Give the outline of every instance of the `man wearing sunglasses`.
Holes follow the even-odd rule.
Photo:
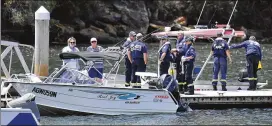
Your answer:
[[[125,86],[128,87],[130,86],[131,79],[132,73],[132,65],[128,58],[128,55],[125,55],[125,69],[126,67],[125,74],[125,78],[126,76],[125,82],[126,80]],[[129,37],[128,37],[126,42],[121,46],[124,48],[127,52],[127,50],[130,46],[131,43],[135,41],[136,35],[137,34],[133,31],[132,30],[129,34]]]
[[[76,39],[74,37],[70,37],[67,41],[67,43],[68,45],[62,49],[62,52],[79,52],[79,50],[76,46]],[[63,60],[63,65],[67,65],[68,68],[77,69],[77,71],[80,67],[79,66],[78,59],[65,59],[67,60]]]
[[[147,60],[147,48],[146,44],[142,42],[143,35],[140,33],[139,32],[136,36],[136,41],[130,44],[130,46],[128,50],[128,58],[132,65],[132,77],[131,84],[133,88],[141,88],[141,82],[140,77],[135,75],[136,72],[145,72],[148,58]]]
[[[103,59],[101,60],[97,60],[93,61],[94,63],[94,68],[91,68],[88,72],[88,73],[90,77],[95,79],[97,81],[101,83],[102,82],[103,68],[104,68],[103,63]],[[97,45],[97,39],[95,38],[91,38],[90,43],[91,41],[91,47],[90,45],[87,49],[88,52],[102,52],[103,50],[103,48],[102,47]]]

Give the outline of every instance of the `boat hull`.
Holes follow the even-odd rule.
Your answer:
[[[30,83],[12,82],[13,87],[17,90],[17,92],[21,95],[32,92],[36,95],[36,103],[41,107],[46,107],[58,109],[66,110],[83,113],[88,113],[112,115],[118,115],[122,114],[129,115],[140,114],[163,113],[175,113],[177,109],[177,106],[167,91],[161,90],[138,89],[126,88],[117,88],[101,87],[81,86],[77,86],[65,84],[48,84]],[[43,111],[41,108],[41,115],[44,115]]]
[[[154,36],[162,36],[166,34],[169,36],[176,36],[180,33],[183,33],[185,35],[190,35],[194,36],[199,39],[206,39],[210,38],[217,37],[217,33],[222,33],[226,30],[222,28],[217,28],[219,29],[192,29],[188,31],[174,31],[162,32],[158,32],[151,34]],[[244,31],[234,31],[234,37],[239,38],[245,38],[245,36],[246,36]]]

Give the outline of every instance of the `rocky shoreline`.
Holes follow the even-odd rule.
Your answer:
[[[35,29],[34,12],[42,5],[49,11],[51,16],[50,25],[50,42],[58,42],[61,44],[65,44],[68,37],[73,36],[77,39],[78,43],[87,43],[91,37],[97,37],[100,42],[104,44],[109,43],[116,43],[124,40],[131,30],[145,34],[148,34],[154,30],[149,26],[151,23],[163,25],[167,25],[171,24],[173,20],[180,16],[185,16],[187,19],[188,25],[195,25],[203,5],[204,1],[183,0],[175,1],[139,0],[141,1],[129,0],[117,0],[113,1],[103,0],[95,1],[85,0],[75,1],[71,0],[61,1],[37,1],[33,0],[23,1],[2,0],[2,6],[1,10],[2,14],[2,40],[11,40],[18,41],[25,44],[34,44],[34,33]],[[270,18],[272,13],[272,2],[259,0],[254,0],[252,1],[239,1],[237,7],[230,23],[234,28],[239,29],[243,28],[247,33],[247,35],[255,35],[261,43],[267,43],[272,42],[271,31],[272,23]],[[222,24],[227,23],[230,14],[236,1],[208,1],[204,9],[200,22],[202,24],[214,23],[216,21]]]

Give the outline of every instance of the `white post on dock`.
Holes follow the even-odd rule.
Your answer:
[[[34,70],[35,75],[42,76],[48,76],[48,72],[49,56],[49,26],[50,14],[47,9],[45,9],[42,5],[35,13],[35,66]]]

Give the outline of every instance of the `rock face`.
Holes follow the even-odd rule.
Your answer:
[[[204,1],[181,0],[177,1],[140,0],[139,1],[131,0],[101,0],[97,1],[87,0],[74,1],[76,0],[56,1],[33,1],[35,0],[22,1],[2,0],[2,36],[7,39],[11,38],[22,43],[30,44],[34,44],[35,20],[34,13],[42,4],[51,13],[50,28],[50,42],[66,43],[66,41],[70,36],[74,36],[77,40],[78,43],[89,43],[89,39],[92,37],[96,37],[100,43],[117,43],[125,40],[131,30],[145,34],[154,30],[149,27],[150,22],[151,23],[169,26],[173,20],[180,16],[186,16],[187,18],[188,25],[192,25],[196,24],[198,18],[203,5]],[[238,28],[243,27],[245,29],[249,29],[247,33],[251,35],[256,35],[258,38],[271,37],[271,27],[272,2],[260,0],[256,0],[254,1],[239,1],[230,23],[233,27]],[[223,24],[227,23],[232,11],[235,1],[207,1],[199,24],[210,24],[216,21]]]

